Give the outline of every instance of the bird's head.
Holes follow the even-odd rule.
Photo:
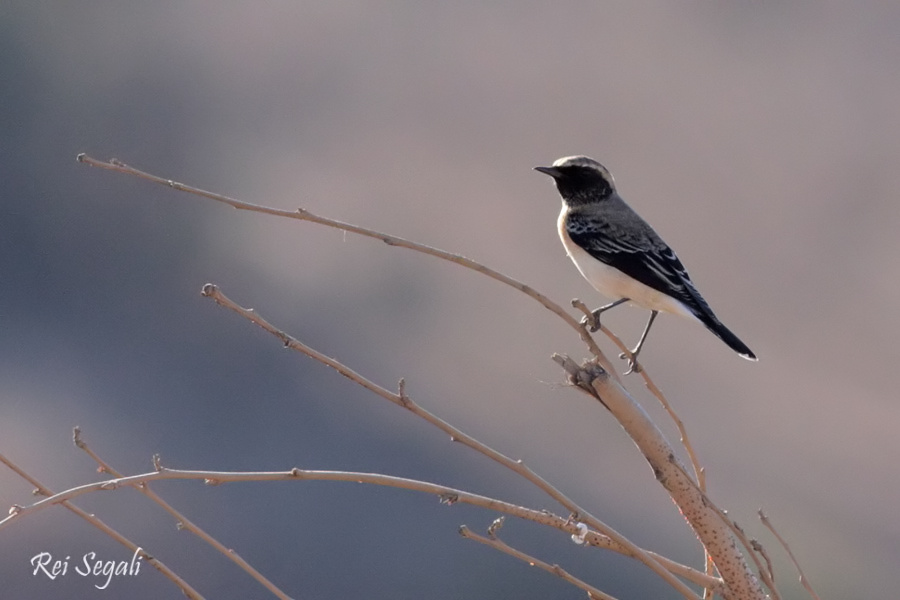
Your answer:
[[[598,162],[586,156],[567,156],[558,159],[549,167],[538,166],[534,169],[554,178],[557,187],[564,201],[577,204],[587,202],[595,202],[611,197],[616,191],[613,177],[605,167]]]

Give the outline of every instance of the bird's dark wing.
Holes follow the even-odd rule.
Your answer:
[[[748,359],[756,360],[755,354],[732,332],[718,319],[692,283],[686,270],[675,254],[648,225],[628,209],[624,215],[620,213],[619,225],[612,225],[608,220],[571,212],[566,220],[566,230],[572,241],[598,260],[618,270],[653,289],[679,300],[710,330],[734,350]]]
[[[626,222],[628,227],[616,226],[606,220],[571,212],[566,221],[566,230],[572,241],[598,260],[618,270],[651,288],[681,301],[702,320],[706,315],[715,318],[709,306],[696,290],[686,270],[676,255],[649,226],[638,218]]]

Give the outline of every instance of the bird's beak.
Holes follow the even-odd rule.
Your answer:
[[[555,167],[550,167],[538,166],[533,169],[542,173],[543,173],[557,179],[560,175],[561,177],[561,172]]]

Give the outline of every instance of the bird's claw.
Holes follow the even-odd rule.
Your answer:
[[[601,325],[599,316],[600,312],[594,311],[590,315],[586,315],[582,318],[580,323],[582,327],[587,327],[591,333],[595,333],[601,329]]]
[[[643,371],[642,366],[638,363],[636,355],[632,353],[622,352],[619,356],[620,359],[627,360],[628,364],[628,369],[624,373],[624,375],[628,375],[632,373],[639,373]]]

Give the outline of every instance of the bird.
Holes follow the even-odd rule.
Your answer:
[[[539,166],[534,169],[553,178],[562,200],[562,209],[557,222],[559,235],[567,253],[585,279],[601,294],[615,301],[593,311],[591,320],[586,315],[583,324],[590,324],[593,331],[599,329],[599,314],[628,301],[652,312],[637,344],[629,356],[621,355],[629,360],[628,373],[641,370],[636,359],[659,312],[676,314],[699,322],[745,359],[756,361],[758,357],[721,322],[698,291],[679,258],[648,223],[629,206],[618,193],[613,177],[607,168],[592,158],[579,155],[559,158],[549,166]]]

